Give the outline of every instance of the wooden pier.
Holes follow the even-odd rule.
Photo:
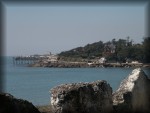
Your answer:
[[[13,57],[13,64],[16,65],[22,65],[29,64],[33,64],[38,61],[42,59],[38,57],[33,57],[27,56],[29,57],[16,56],[18,57]]]

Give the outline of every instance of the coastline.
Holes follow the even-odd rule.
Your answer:
[[[55,67],[58,68],[79,68],[96,67],[103,67],[101,68],[106,67],[106,68],[109,67],[119,67],[128,68],[132,67],[136,68],[140,67],[141,68],[150,68],[150,63],[144,63],[136,61],[128,62],[125,63],[121,62],[114,62],[116,61],[110,62],[112,61],[107,62],[106,63],[105,58],[100,58],[104,61],[99,61],[98,59],[93,60],[75,59],[74,60],[63,59],[58,58],[58,56],[48,56],[53,58],[41,57],[34,57],[30,56],[28,57],[13,57],[13,64],[16,65],[25,65],[29,67],[45,67],[52,68],[50,67],[55,68]]]
[[[63,61],[59,61],[57,62],[37,62],[33,64],[29,64],[28,67],[41,67],[56,68],[54,67],[59,68],[86,68],[90,67],[88,68],[92,67],[90,68],[99,67],[105,68],[110,67],[117,67],[128,68],[133,67],[138,68],[136,67],[146,68],[150,68],[150,63],[95,63],[79,62],[71,62]]]

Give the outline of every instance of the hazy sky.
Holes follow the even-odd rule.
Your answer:
[[[80,46],[84,46],[89,43],[93,43],[101,40],[101,41],[105,42],[113,39],[114,38],[118,39],[121,38],[127,39],[125,38],[128,36],[133,39],[135,43],[139,43],[144,39],[142,39],[145,35],[145,5],[82,5],[64,5],[59,4],[59,5],[45,5],[40,6],[40,5],[36,6],[28,5],[24,6],[8,5],[6,7],[6,23],[5,21],[6,26],[5,55],[9,56],[16,55],[23,55],[42,54],[49,53],[47,52],[57,53],[68,50]]]

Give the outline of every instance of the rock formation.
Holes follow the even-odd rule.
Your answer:
[[[14,98],[12,95],[3,93],[0,93],[0,113],[40,113],[37,109],[37,108],[33,106],[33,104],[25,100],[19,99]]]
[[[119,89],[115,92],[113,94],[113,100],[114,108],[116,113],[130,113],[128,112],[137,113],[146,113],[150,112],[150,81],[146,75],[145,75],[144,71],[139,68],[135,69],[134,69],[130,75],[129,73],[129,76],[121,82]]]
[[[53,110],[54,113],[105,113],[112,112],[113,107],[112,106],[112,89],[106,81],[95,81],[97,82],[86,83],[82,83],[66,84],[58,86],[52,89],[51,90],[51,103]]]

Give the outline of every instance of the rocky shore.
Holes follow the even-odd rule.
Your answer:
[[[22,99],[18,99],[9,94],[4,93],[0,93],[0,113],[40,113],[40,111],[31,103],[27,101]]]
[[[106,113],[111,112],[113,108],[112,103],[112,89],[109,84],[108,85],[106,81],[95,81],[97,82],[87,83],[81,83],[67,84],[61,85],[56,87],[51,90],[51,103],[53,110],[54,113],[93,113]]]
[[[131,74],[121,82],[119,89],[113,93],[112,94],[112,89],[109,84],[105,81],[97,81],[89,83],[81,83],[69,84],[65,84],[55,87],[51,90],[51,101],[52,109],[54,113],[150,113],[150,88],[149,90],[150,85],[150,81],[144,71],[139,68],[133,70]]]
[[[133,70],[131,74],[129,74],[129,76],[121,82],[121,83],[118,90],[113,93],[113,102],[114,110],[116,113],[120,113],[121,110],[121,113],[127,113],[131,112],[136,113],[149,113],[150,111],[150,80],[144,72],[144,71],[139,68],[134,70]]]
[[[126,68],[133,67],[137,68],[138,67],[150,68],[150,64],[136,63],[100,63],[102,64],[98,63],[94,63],[80,62],[70,62],[64,61],[52,62],[48,62],[41,61],[37,62],[33,64],[27,65],[30,67],[42,67],[57,68],[80,68],[95,67],[124,67]]]
[[[119,90],[117,90],[113,92],[111,87],[108,82],[104,80],[100,80],[92,82],[85,83],[81,83],[63,84],[55,87],[50,90],[51,96],[51,97],[50,101],[51,105],[43,106],[38,106],[36,107],[31,103],[25,100],[19,99],[17,99],[11,95],[10,94],[0,93],[0,113],[150,113],[150,80],[141,68],[137,68],[132,71],[121,83],[118,89]]]

